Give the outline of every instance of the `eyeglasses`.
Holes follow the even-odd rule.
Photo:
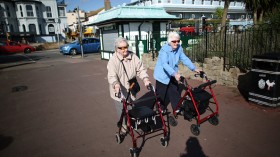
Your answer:
[[[118,49],[123,50],[128,49],[128,46],[124,47],[118,47]]]
[[[175,41],[170,41],[173,43],[180,43],[180,40],[173,40]]]

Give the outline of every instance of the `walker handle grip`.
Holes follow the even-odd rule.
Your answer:
[[[180,82],[183,82],[185,79],[185,77],[181,76],[180,77]]]
[[[197,87],[199,89],[201,89],[205,87],[213,84],[217,82],[216,80],[213,80],[202,84]]]
[[[202,78],[204,78],[206,75],[204,71],[200,71],[198,74],[194,74],[195,77],[199,77],[198,76]]]
[[[115,97],[120,98],[121,98],[121,92],[117,92],[119,93],[115,93]]]

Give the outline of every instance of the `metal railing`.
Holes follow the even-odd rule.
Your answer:
[[[185,52],[192,61],[203,62],[204,58],[210,58],[215,56],[217,57],[224,58],[224,70],[228,69],[232,67],[237,67],[243,70],[249,70],[251,67],[251,61],[253,56],[256,55],[268,53],[280,53],[280,28],[262,27],[255,28],[251,28],[246,30],[228,30],[224,33],[218,32],[205,32],[201,35],[190,36],[188,40],[184,42],[184,37],[182,37],[183,43],[187,41],[187,46]]]

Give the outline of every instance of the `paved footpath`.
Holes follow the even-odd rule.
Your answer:
[[[47,59],[37,60],[36,63],[23,65],[16,68],[8,68],[0,69],[0,157],[95,157],[99,156],[110,157],[130,157],[128,149],[133,146],[128,135],[122,144],[117,144],[115,138],[117,115],[108,93],[108,85],[106,75],[106,68],[107,62],[99,58],[89,57],[85,59],[64,57],[64,59],[51,61]],[[153,137],[145,141],[140,156],[145,157],[159,156],[164,157],[259,157],[279,157],[280,135],[280,114],[279,109],[273,109],[252,104],[246,102],[237,89],[216,85],[214,89],[220,107],[219,126],[213,126],[207,122],[201,125],[201,132],[199,136],[192,135],[189,128],[195,121],[189,122],[179,116],[177,127],[171,127],[170,141],[168,147],[162,147],[159,140],[161,136]],[[189,84],[195,86],[201,82],[189,80]],[[142,83],[140,96],[147,92]],[[153,71],[149,70],[150,77]],[[141,143],[141,139],[137,140]]]

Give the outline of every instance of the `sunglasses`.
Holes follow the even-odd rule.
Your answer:
[[[173,43],[180,43],[180,40],[173,40],[175,41],[170,41]]]
[[[128,49],[128,46],[124,47],[118,47],[118,49],[123,50]]]

